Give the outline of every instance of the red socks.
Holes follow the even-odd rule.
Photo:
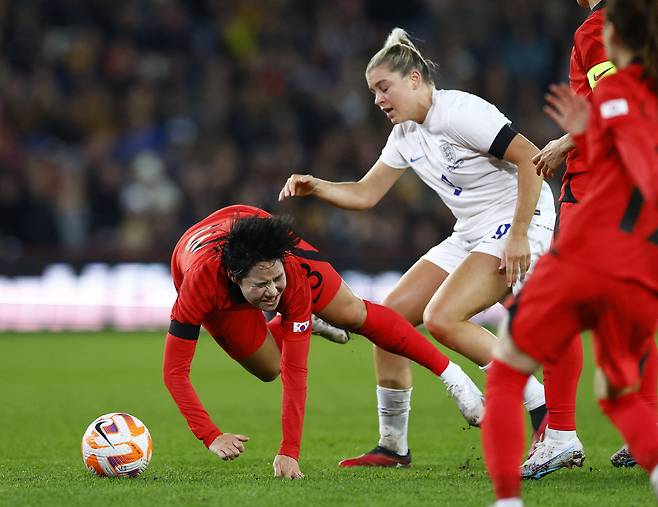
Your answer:
[[[653,339],[647,356],[642,365],[642,376],[639,390],[639,394],[644,402],[655,412],[658,410],[658,395],[657,391],[658,387],[658,354],[656,346],[655,339]]]
[[[638,463],[649,473],[658,465],[658,420],[655,410],[645,403],[638,393],[632,393],[620,397],[614,400],[599,400],[599,405],[616,426],[629,446],[629,450]]]
[[[367,313],[366,319],[361,328],[356,331],[384,350],[404,356],[429,369],[438,376],[442,374],[450,362],[449,358],[443,354],[428,340],[422,335],[405,319],[393,310],[383,306],[364,300]]]
[[[520,469],[525,443],[525,431],[523,413],[523,392],[529,376],[495,359],[487,371],[485,403],[486,410],[482,428],[482,438],[487,468],[498,499],[520,497]]]
[[[577,334],[571,341],[568,347],[556,362],[544,365],[544,384],[547,410],[548,414],[548,427],[555,430],[569,431],[576,430],[576,401],[577,389],[583,363],[583,354],[581,336]]]

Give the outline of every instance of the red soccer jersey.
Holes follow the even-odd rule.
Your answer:
[[[189,372],[200,325],[208,321],[220,322],[224,319],[239,319],[241,309],[254,308],[242,299],[239,289],[229,281],[221,266],[218,245],[220,236],[228,231],[236,218],[255,216],[270,217],[264,210],[247,206],[230,206],[214,213],[185,232],[176,246],[172,259],[172,272],[178,295],[171,314],[172,322],[165,347],[164,370],[165,381],[175,401],[194,434],[208,446],[222,433],[213,423],[198,398],[189,380]],[[283,261],[287,284],[277,308],[282,317],[283,336],[281,358],[281,376],[283,384],[282,423],[283,438],[279,453],[298,459],[306,399],[307,357],[310,344],[312,300],[308,277],[295,256],[289,256]],[[265,333],[264,316],[261,331]]]
[[[572,226],[562,231],[557,240],[557,254],[573,263],[582,264],[616,277],[637,282],[658,292],[658,98],[643,75],[642,64],[634,63],[602,81],[595,89],[592,98],[592,111],[587,133],[577,137],[575,141],[590,170],[590,179],[587,194],[572,217]]]
[[[602,38],[602,31],[604,23],[605,9],[605,1],[603,0],[593,8],[589,16],[576,31],[574,37],[574,44],[571,55],[569,75],[570,87],[576,94],[589,98],[593,89],[602,77],[607,76],[614,72],[614,65],[608,61]],[[564,176],[565,180],[569,176],[586,172],[587,167],[583,159],[579,157],[577,149],[573,149],[568,153],[566,162],[567,168]],[[580,188],[584,186],[581,179]]]

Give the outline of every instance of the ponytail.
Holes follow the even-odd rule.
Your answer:
[[[423,81],[427,84],[434,85],[433,72],[437,67],[431,60],[424,58],[420,52],[411,41],[407,32],[403,29],[398,27],[393,29],[388,36],[383,46],[371,59],[366,69],[366,75],[374,68],[384,65],[392,72],[399,72],[402,76],[406,76],[414,69],[420,71]]]

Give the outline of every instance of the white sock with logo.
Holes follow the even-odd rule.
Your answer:
[[[408,422],[410,407],[410,401],[412,388],[406,389],[395,389],[385,388],[378,385],[376,390],[378,403],[379,427],[380,436],[379,445],[403,456],[408,453],[408,444],[407,440]]]

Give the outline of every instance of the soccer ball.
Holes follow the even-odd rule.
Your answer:
[[[150,462],[152,454],[152,440],[149,432],[145,425],[137,418],[125,413],[110,413],[101,416],[94,420],[87,428],[82,439],[81,450],[84,463],[91,472],[97,475],[107,477],[135,477],[144,471]]]

